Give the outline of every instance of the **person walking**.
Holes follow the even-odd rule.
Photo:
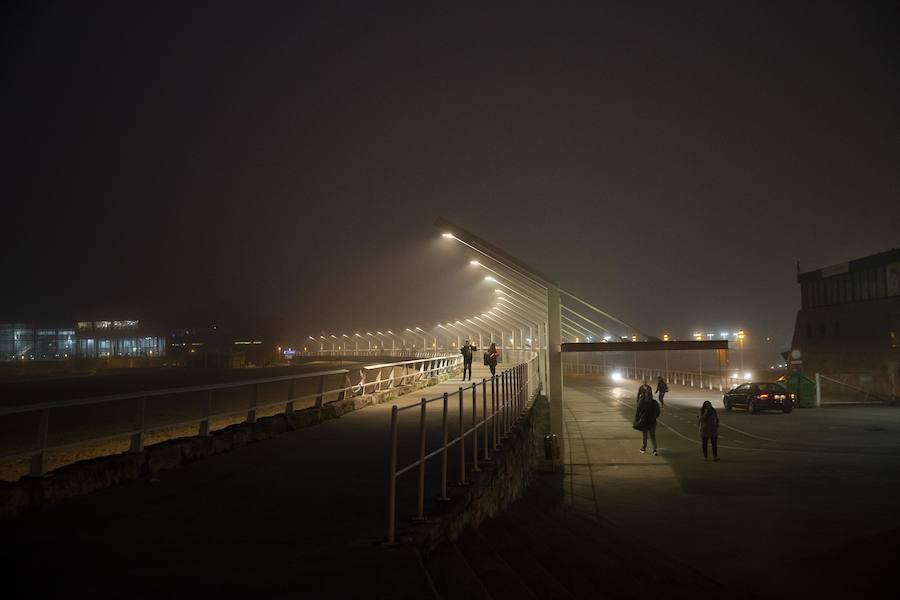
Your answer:
[[[496,347],[496,343],[491,343],[488,349],[485,354],[485,363],[490,369],[492,376],[496,375],[496,369],[498,361],[499,353]]]
[[[661,408],[665,408],[664,400],[664,396],[669,390],[668,386],[665,380],[660,376],[658,378],[656,391],[658,398],[659,403]]]
[[[699,431],[702,441],[702,449],[705,461],[708,461],[708,442],[711,442],[712,447],[713,461],[716,462],[720,460],[717,454],[717,441],[719,421],[716,411],[708,399],[702,405],[698,419],[698,425]]]
[[[470,344],[469,340],[465,340],[465,343],[461,349],[461,353],[464,361],[464,371],[462,380],[466,380],[466,375],[468,372],[468,379],[471,380],[472,372],[472,363],[474,352],[476,348]]]
[[[652,443],[654,456],[658,456],[658,452],[656,434],[656,425],[660,410],[659,404],[654,400],[652,387],[645,381],[638,391],[637,400],[637,407],[633,425],[633,428],[642,432],[642,444],[640,452],[645,454],[647,447],[647,443],[648,435]]]

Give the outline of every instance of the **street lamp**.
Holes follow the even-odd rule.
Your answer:
[[[324,351],[323,345],[321,341],[311,336],[308,336],[308,340],[309,339],[320,344],[320,353],[323,353]]]
[[[743,356],[744,344],[745,334],[743,330],[739,330],[737,334],[738,339],[740,343],[740,361],[741,366],[740,368],[742,372],[744,369],[744,365]]]
[[[375,349],[377,352],[379,339],[374,335],[370,332],[366,332],[368,333],[364,334],[368,337],[370,337],[375,340]],[[371,342],[369,348],[371,349]]]

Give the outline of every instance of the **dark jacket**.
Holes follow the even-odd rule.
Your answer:
[[[465,346],[465,345],[461,348],[461,352],[466,362],[471,362],[473,357],[473,352],[477,349],[471,345]]]
[[[654,426],[660,413],[660,408],[657,401],[650,397],[645,396],[638,404],[632,428],[643,431],[647,430]]]
[[[657,394],[662,393],[668,393],[669,389],[667,383],[664,381],[659,381],[657,387],[656,392]]]
[[[710,407],[705,414],[702,410],[698,419],[698,426],[700,437],[717,437],[718,433],[719,420],[715,409]]]
[[[486,358],[486,365],[491,366],[496,366],[498,361],[499,351],[495,350],[492,354],[489,349],[485,354]]]

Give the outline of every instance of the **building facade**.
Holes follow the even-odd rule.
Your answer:
[[[79,358],[89,359],[106,357],[115,358],[157,357],[166,355],[166,338],[144,328],[139,320],[100,320],[96,321],[80,321],[74,326],[49,327],[30,324],[0,324],[0,361],[29,360],[65,360]]]
[[[900,394],[900,290],[900,248],[816,270],[798,274],[798,281],[801,287],[801,308],[796,317],[792,348],[800,353],[804,373],[836,374],[855,377],[854,381],[878,394],[895,398]]]

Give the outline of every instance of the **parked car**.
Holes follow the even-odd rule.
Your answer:
[[[726,393],[722,399],[726,410],[731,411],[734,406],[742,407],[752,414],[762,410],[780,410],[785,413],[790,413],[794,406],[795,394],[789,394],[781,384],[773,382],[753,382],[740,385]]]

